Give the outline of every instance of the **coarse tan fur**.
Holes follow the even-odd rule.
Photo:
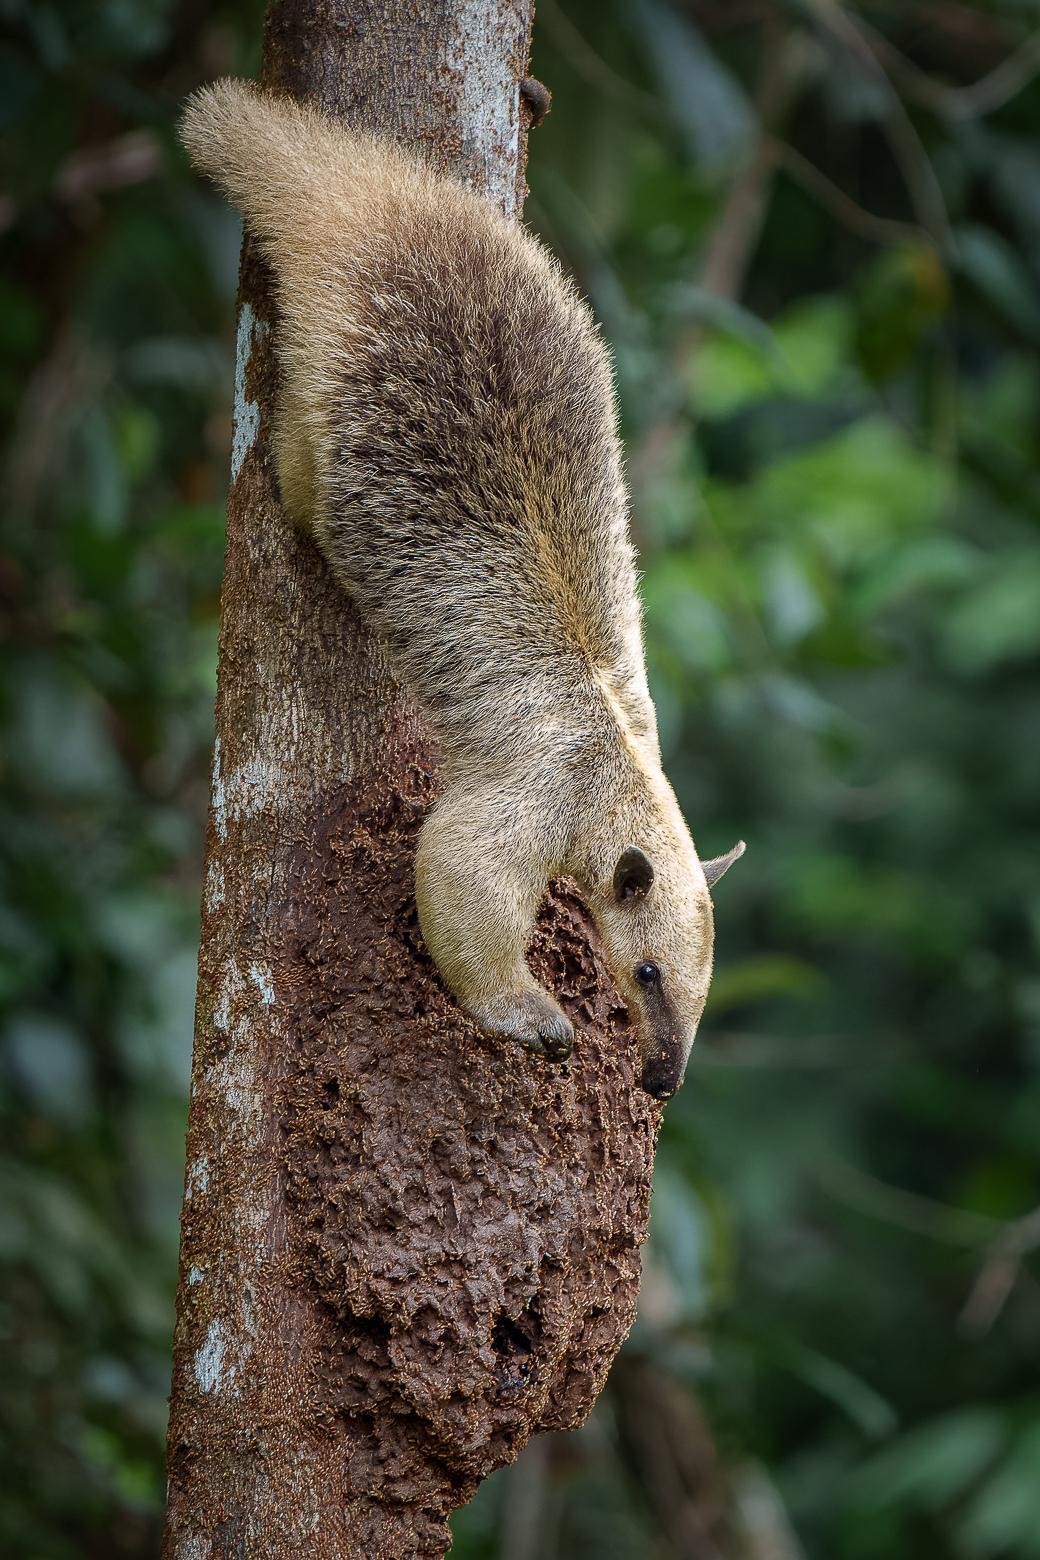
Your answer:
[[[702,866],[662,768],[653,706],[648,691],[610,361],[587,307],[549,254],[521,226],[388,143],[355,133],[305,106],[226,80],[192,98],[181,131],[195,165],[215,179],[241,211],[276,275],[281,393],[273,439],[283,500],[293,521],[313,535],[335,576],[377,633],[428,714],[443,750],[443,792],[423,827],[417,862],[417,899],[424,938],[446,984],[479,1026],[560,1058],[570,1051],[572,1028],[555,1000],[535,982],[524,957],[549,877],[569,874],[585,895],[640,1036],[644,1088],[662,1098],[677,1089],[708,993],[714,926],[708,887],[742,848]]]

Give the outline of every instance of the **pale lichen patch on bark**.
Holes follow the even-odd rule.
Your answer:
[[[270,969],[266,966],[262,967],[255,963],[250,966],[249,974],[260,994],[262,1003],[266,1006],[273,1005],[275,998]]]
[[[233,958],[229,956],[223,961],[218,1000],[213,1013],[213,1024],[223,1034],[229,1034],[232,1023],[231,1005],[241,994],[246,986]]]
[[[246,1141],[260,1142],[260,1094],[255,1071],[244,1054],[233,1054],[211,1069],[207,1075],[207,1083],[215,1090],[238,1120],[240,1126],[246,1133]]]
[[[207,870],[205,882],[204,900],[206,911],[212,913],[225,899],[225,883],[223,867],[215,858],[210,864]]]
[[[206,1192],[209,1188],[209,1156],[203,1155],[190,1167],[187,1177],[185,1195],[186,1199],[190,1199],[195,1192]]]
[[[251,819],[266,811],[271,805],[284,804],[288,792],[283,765],[275,761],[270,755],[279,750],[279,732],[270,735],[270,748],[263,753],[256,753],[245,763],[232,771],[225,783],[227,817],[237,822]]]
[[[218,1032],[230,1040],[230,1047],[205,1069],[204,1078],[206,1086],[220,1102],[225,1118],[225,1127],[231,1126],[228,1112],[242,1133],[246,1146],[259,1145],[262,1135],[262,1091],[259,1085],[255,1064],[254,1034],[256,1018],[247,999],[249,989],[233,957],[228,955],[222,963],[216,1005],[213,1011],[213,1023]],[[250,970],[251,979],[260,991],[262,1006],[269,1007],[274,995],[269,968],[255,963]]]
[[[211,803],[214,826],[221,841],[227,841],[226,799],[222,773],[222,746],[219,734],[214,741],[212,772],[212,786]]]
[[[209,1326],[204,1343],[196,1352],[194,1366],[196,1380],[201,1391],[208,1393],[219,1389],[225,1378],[224,1356],[225,1352],[225,1339],[222,1325],[219,1319],[214,1319]]]
[[[520,136],[519,76],[511,50],[503,47],[500,35],[501,13],[485,0],[460,0],[454,32],[454,49],[448,53],[448,67],[458,76],[458,119],[464,128],[462,150],[471,170],[468,183],[510,216],[517,211],[516,171]]]
[[[247,377],[254,336],[261,337],[268,331],[265,322],[257,319],[250,304],[244,301],[239,313],[236,341],[236,359],[233,432],[231,460],[231,483],[237,480],[246,456],[254,443],[260,428],[260,407],[258,402],[247,397]]]
[[[212,1553],[212,1546],[210,1540],[202,1535],[187,1535],[180,1540],[177,1550],[177,1560],[208,1560]]]

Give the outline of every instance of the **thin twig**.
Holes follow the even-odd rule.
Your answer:
[[[824,32],[829,33],[882,91],[889,110],[882,122],[892,152],[901,172],[920,224],[944,252],[950,245],[950,224],[942,189],[920,137],[861,19],[853,16],[832,0],[810,0],[810,9]]]
[[[804,60],[801,37],[785,28],[772,11],[762,35],[754,103],[759,130],[749,157],[733,181],[707,245],[697,280],[700,290],[723,300],[735,301],[741,296],[764,222],[776,166],[772,144],[782,126],[801,79]],[[662,418],[644,441],[638,460],[637,490],[647,492],[660,474],[673,468],[686,430],[685,413],[698,351],[704,339],[704,327],[699,320],[680,333],[673,354],[670,376],[676,395],[672,415]],[[770,665],[776,657],[750,591],[739,585],[734,623],[741,635],[748,665]],[[731,544],[702,494],[701,516],[706,538],[731,564],[734,560]],[[739,571],[732,570],[732,578],[739,580]]]
[[[872,41],[878,36],[860,17],[844,11],[841,0],[810,0],[811,9],[822,29],[830,34],[883,92],[889,109],[881,122],[920,225],[941,256],[949,256],[955,249],[949,217],[942,189],[923,142]],[[959,429],[958,424],[956,350],[951,329],[943,336],[940,389],[944,392],[934,424],[934,452],[945,466],[951,483],[951,502],[958,472]]]
[[[857,20],[861,31],[870,38],[876,54],[883,58],[892,75],[898,79],[904,91],[948,120],[959,121],[986,116],[1005,106],[1040,74],[1040,30],[1033,32],[997,66],[973,83],[961,87],[947,85],[926,73],[885,37],[861,17]]]
[[[161,148],[157,137],[146,129],[135,129],[106,143],[77,148],[61,166],[54,180],[51,193],[62,204],[74,207],[88,207],[100,194],[144,183],[156,176],[161,166]],[[0,193],[0,233],[6,231],[17,218],[18,210],[13,197]]]
[[[733,181],[718,220],[712,232],[700,272],[699,285],[714,296],[732,300],[740,296],[765,218],[775,161],[772,149],[775,132],[784,121],[800,78],[803,58],[797,34],[782,35],[773,24],[764,30],[760,71],[754,101],[760,130],[753,151],[740,175]],[[696,331],[687,347],[690,355],[700,335]]]
[[[1031,1251],[1040,1248],[1040,1205],[1008,1226],[994,1241],[978,1274],[960,1317],[960,1324],[963,1329],[977,1334],[987,1332],[994,1324],[1007,1301],[1018,1278],[1023,1258]]]
[[[570,62],[578,73],[594,84],[603,88],[611,99],[621,98],[631,103],[657,121],[667,118],[665,109],[658,97],[622,77],[594,48],[554,0],[541,0],[538,9],[539,20],[554,37],[560,51]]]
[[[740,297],[764,220],[775,162],[769,147],[784,119],[800,77],[802,54],[791,34],[779,35],[775,24],[764,29],[754,103],[760,131],[748,159],[731,184],[718,219],[708,240],[697,279],[699,289],[716,297],[731,301]],[[646,440],[640,453],[638,485],[647,488],[661,471],[669,469],[680,433],[674,416],[661,421]],[[685,401],[693,364],[705,333],[699,321],[680,333],[673,354],[671,376],[681,401]]]
[[[950,1206],[932,1198],[891,1185],[836,1156],[828,1156],[818,1176],[822,1188],[831,1196],[862,1212],[896,1226],[949,1244],[972,1247],[986,1244],[1002,1234],[1006,1227],[1003,1222],[990,1216]]]
[[[4,475],[7,507],[23,526],[35,521],[45,493],[56,472],[55,454],[62,449],[71,418],[78,403],[88,402],[98,394],[105,380],[101,364],[71,327],[64,323],[57,329],[49,355],[34,368],[20,401],[15,431],[6,455]]]
[[[883,245],[897,245],[911,239],[919,241],[928,237],[924,230],[914,224],[879,216],[867,210],[844,191],[790,144],[779,140],[772,140],[770,147],[775,162],[788,176],[830,213],[839,224],[865,240]]]

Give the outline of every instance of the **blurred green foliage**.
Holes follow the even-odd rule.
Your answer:
[[[669,769],[707,855],[745,835],[749,854],[719,889],[719,972],[687,1084],[665,1116],[641,1318],[588,1429],[541,1442],[487,1484],[455,1524],[462,1560],[677,1557],[977,1560],[1040,1556],[1040,877],[1040,365],[1040,5],[950,0],[542,0],[534,69],[555,90],[554,112],[532,139],[528,217],[579,275],[615,347],[647,607],[648,650]],[[170,130],[177,102],[201,78],[256,69],[260,0],[1,0],[0,409],[6,437],[0,544],[0,1253],[4,1371],[0,1551],[41,1560],[155,1553],[221,564],[237,227],[218,200],[190,179]]]

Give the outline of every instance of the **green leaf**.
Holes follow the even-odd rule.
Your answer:
[[[932,245],[922,241],[909,243],[882,255],[858,282],[856,340],[864,370],[873,381],[888,381],[901,372],[921,350],[926,332],[947,312],[950,296],[949,280],[941,259]]]
[[[1012,1554],[1025,1560],[1040,1554],[1040,1422],[1035,1421],[1023,1430],[998,1468],[972,1501],[959,1527],[970,1554],[994,1558]]]
[[[689,14],[650,0],[629,0],[628,13],[634,26],[639,30],[673,116],[685,132],[698,165],[709,172],[720,172],[749,146],[755,127],[754,115],[740,82],[708,46]]]
[[[784,1361],[795,1375],[832,1402],[868,1437],[877,1438],[890,1433],[898,1421],[893,1406],[858,1375],[839,1362],[813,1349],[790,1343],[783,1354]]]
[[[701,417],[725,418],[754,403],[778,395],[814,399],[833,389],[844,374],[853,374],[850,352],[851,313],[846,299],[829,295],[802,301],[770,325],[758,320],[756,329],[744,310],[735,310],[733,304],[703,310],[700,316],[716,328],[701,344],[694,362],[696,408]]]
[[[857,614],[867,619],[884,609],[926,593],[939,592],[948,597],[956,587],[970,587],[984,562],[981,553],[965,541],[948,533],[937,533],[918,537],[902,538],[881,552],[875,561],[868,564],[852,598]]]
[[[1001,664],[1033,655],[1040,649],[1040,556],[1033,550],[1014,553],[1004,552],[989,572],[989,577],[964,596],[948,616],[943,637],[946,654],[954,667],[973,673],[986,672]]]
[[[963,226],[955,231],[955,253],[959,269],[974,285],[988,302],[1000,312],[1008,323],[1034,341],[1040,340],[1040,304],[1037,300],[1035,285],[1017,252],[995,231],[979,226]]]
[[[907,1432],[862,1466],[853,1479],[854,1500],[868,1507],[883,1507],[899,1503],[920,1504],[937,1507],[964,1495],[1000,1455],[1007,1438],[1007,1427],[1002,1415],[993,1408],[979,1407],[955,1412]]]

